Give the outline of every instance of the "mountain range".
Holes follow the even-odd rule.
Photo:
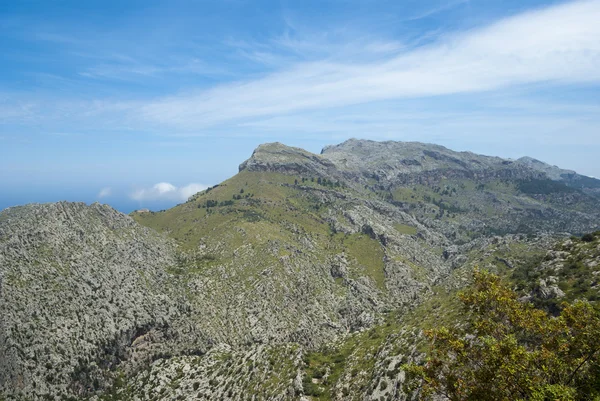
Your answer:
[[[441,321],[458,320],[450,295],[469,283],[469,274],[476,265],[527,279],[520,287],[546,300],[569,296],[571,287],[559,286],[542,273],[531,279],[529,271],[543,272],[575,255],[582,255],[587,275],[592,278],[599,256],[596,248],[568,238],[600,229],[600,181],[526,157],[514,160],[453,151],[441,146],[414,142],[378,142],[352,139],[316,154],[277,143],[261,144],[241,166],[237,175],[189,198],[187,202],[161,212],[139,211],[124,216],[107,205],[63,202],[12,207],[0,212],[0,399],[176,400],[180,399],[279,400],[337,399],[382,400],[411,398],[402,387],[405,378],[401,363],[423,359],[422,330]],[[543,288],[530,282],[543,278]]]

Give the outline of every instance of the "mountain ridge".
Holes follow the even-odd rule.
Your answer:
[[[515,159],[479,154],[469,151],[454,151],[444,146],[428,143],[416,142],[386,141],[382,142],[352,138],[339,144],[325,146],[318,155],[300,148],[288,146],[278,142],[261,144],[255,149],[251,157],[240,165],[239,171],[246,169],[254,170],[276,168],[278,161],[290,162],[289,157],[293,156],[296,168],[303,161],[317,163],[328,169],[335,167],[344,171],[343,159],[347,162],[347,157],[354,157],[353,161],[362,160],[361,168],[366,158],[383,160],[387,167],[399,167],[389,165],[391,159],[406,168],[402,172],[433,170],[443,167],[447,168],[466,167],[480,170],[486,168],[506,166],[517,167],[527,170],[524,175],[530,177],[542,177],[538,173],[542,173],[548,178],[554,181],[569,182],[573,180],[584,181],[593,189],[600,187],[600,179],[579,174],[574,171],[560,168],[528,156]],[[418,159],[427,159],[428,164],[423,165]],[[310,165],[307,165],[304,171],[310,171]],[[444,161],[455,165],[443,165]],[[351,165],[356,166],[356,162]],[[320,169],[315,168],[315,172]]]

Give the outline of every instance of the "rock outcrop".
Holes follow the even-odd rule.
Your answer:
[[[179,313],[180,304],[165,293],[164,286],[170,285],[166,269],[175,264],[174,247],[166,238],[136,223],[130,218],[105,205],[89,205],[61,202],[56,204],[32,205],[7,209],[0,214],[0,393],[19,395],[28,399],[84,394],[91,388],[99,389],[107,384],[107,372],[125,358],[126,349],[139,337],[164,327]]]

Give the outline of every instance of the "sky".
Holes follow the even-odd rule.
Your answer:
[[[0,209],[18,204],[64,200],[107,203],[126,213],[139,208],[162,209],[185,201],[191,194],[231,177],[260,143],[277,141],[318,153],[322,147],[352,138],[431,142],[454,149],[510,158],[529,156],[590,176],[600,175],[600,0],[568,1],[508,0],[408,0],[404,1],[330,0],[110,1],[21,1],[0,1]]]

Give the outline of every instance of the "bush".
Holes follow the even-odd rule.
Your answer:
[[[476,272],[474,287],[460,296],[467,321],[466,326],[435,329],[425,332],[430,341],[430,352],[425,365],[408,364],[404,367],[412,378],[409,382],[415,389],[415,383],[422,386],[422,399],[429,399],[438,394],[445,394],[448,399],[485,401],[517,399],[522,400],[591,400],[600,398],[600,357],[596,340],[600,337],[600,314],[588,302],[577,301],[572,304],[564,304],[560,316],[553,318],[545,312],[519,300],[517,294],[501,281],[499,277],[489,273]]]
[[[317,397],[320,396],[323,392],[320,387],[316,384],[311,382],[303,382],[303,387],[305,395]]]
[[[590,233],[586,234],[584,234],[581,238],[582,241],[587,242],[593,242],[594,240],[594,235]]]
[[[528,180],[522,180],[517,183],[517,189],[521,192],[527,194],[539,194],[546,195],[556,193],[570,193],[577,192],[577,190],[566,185],[560,182],[555,181],[548,179],[532,179]]]

